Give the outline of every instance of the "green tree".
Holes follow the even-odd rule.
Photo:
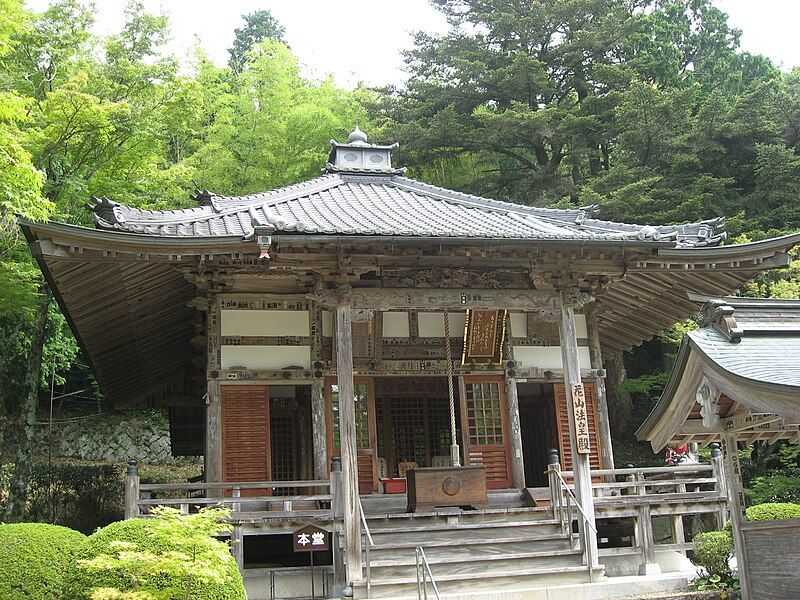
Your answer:
[[[200,54],[197,67],[197,78],[203,91],[203,110],[202,145],[182,162],[194,172],[198,184],[217,193],[246,194],[296,182],[318,175],[320,166],[324,164],[329,140],[334,133],[341,135],[350,129],[363,113],[358,98],[367,92],[349,92],[336,88],[330,79],[319,82],[308,81],[300,75],[297,59],[286,46],[276,41],[268,40],[255,46],[248,55],[247,68],[237,75],[214,65]]]
[[[267,40],[274,40],[285,44],[285,29],[269,11],[264,8],[242,16],[245,22],[244,26],[235,29],[235,36],[232,47],[228,49],[229,55],[228,66],[234,74],[240,73],[247,65],[247,53],[256,45]]]

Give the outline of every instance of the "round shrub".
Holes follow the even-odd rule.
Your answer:
[[[0,578],[0,598],[7,600],[50,600],[64,598],[64,582],[75,569],[75,558],[87,540],[86,536],[80,532],[61,526],[37,523],[0,524],[0,568],[3,574]]]
[[[167,521],[159,518],[126,520],[113,523],[99,530],[89,537],[80,556],[70,588],[75,598],[88,598],[94,589],[110,588],[125,592],[137,591],[176,600],[190,597],[194,600],[247,600],[242,577],[227,544],[192,529],[191,520],[195,515],[186,517],[174,517]],[[197,580],[197,573],[217,572],[218,580]],[[102,556],[106,567],[98,568],[87,562]],[[140,553],[133,560],[128,553]]]
[[[716,575],[725,578],[731,575],[729,563],[733,550],[733,542],[731,533],[727,531],[712,531],[699,534],[693,539],[693,562],[704,568],[709,576]]]
[[[768,521],[800,518],[800,504],[788,503],[765,503],[748,507],[746,511],[748,521]],[[725,531],[731,531],[732,525],[730,519],[725,525]]]

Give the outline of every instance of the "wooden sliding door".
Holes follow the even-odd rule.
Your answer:
[[[269,387],[260,385],[221,385],[223,481],[228,482],[248,482],[271,481],[270,426]],[[269,494],[269,490],[243,490],[242,495],[256,496]]]
[[[355,406],[355,420],[359,490],[361,494],[377,493],[378,489],[377,441],[373,380],[369,377],[354,377]],[[326,378],[325,390],[327,414],[328,449],[329,459],[334,456],[339,456],[341,447],[339,432],[339,399],[338,386],[336,378]]]
[[[510,463],[510,439],[508,430],[506,402],[503,376],[465,376],[460,379],[462,433],[464,449],[465,464],[480,464],[485,465],[488,489],[510,489],[513,485]]]

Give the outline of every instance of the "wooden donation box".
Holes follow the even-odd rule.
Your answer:
[[[407,484],[408,512],[419,512],[430,511],[437,507],[457,507],[488,508],[488,501],[485,468],[481,465],[457,467],[438,467],[416,468],[408,470],[406,474]]]

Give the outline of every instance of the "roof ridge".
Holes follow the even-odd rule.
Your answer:
[[[391,181],[400,187],[439,195],[442,200],[468,204],[474,204],[473,208],[482,208],[499,209],[522,213],[528,215],[540,216],[540,211],[546,213],[558,213],[577,217],[582,214],[587,214],[588,211],[581,209],[561,209],[542,207],[537,207],[493,199],[481,196],[444,188],[405,177],[395,176]]]
[[[289,199],[295,194],[299,192],[312,193],[325,190],[340,184],[343,180],[338,173],[328,173],[303,182],[292,184],[253,194],[237,196],[213,195],[213,198],[218,199],[229,200],[252,199],[252,203],[248,202],[242,203],[239,208],[252,205],[262,204],[266,201],[278,201]]]

